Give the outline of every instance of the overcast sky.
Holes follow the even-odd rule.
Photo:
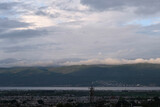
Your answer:
[[[112,64],[144,62],[160,63],[160,0],[0,0],[0,67],[9,66],[22,66],[49,65],[66,64],[70,65],[75,64],[106,64]]]

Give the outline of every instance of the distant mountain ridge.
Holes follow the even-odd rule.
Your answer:
[[[0,68],[0,86],[89,86],[93,82],[95,86],[125,86],[123,85],[134,86],[138,85],[147,86],[160,86],[160,64],[127,64],[123,65],[77,65],[71,66],[51,67],[22,67],[4,68]]]

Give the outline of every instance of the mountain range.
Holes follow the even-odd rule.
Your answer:
[[[139,64],[134,64],[114,65],[79,65],[67,66],[47,67],[18,67],[4,68],[0,68],[0,86],[89,86],[92,84],[96,86],[160,86],[160,64],[154,64],[143,63]]]

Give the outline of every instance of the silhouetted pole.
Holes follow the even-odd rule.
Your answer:
[[[90,90],[90,94],[89,92],[90,96],[90,107],[95,107],[93,106],[94,104],[94,89],[92,85],[91,84]]]

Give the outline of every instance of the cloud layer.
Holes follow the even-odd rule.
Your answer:
[[[101,61],[92,60],[100,63],[107,59],[116,59],[115,63],[119,62],[123,63],[123,61],[119,59],[125,59],[127,64],[128,59],[145,59],[153,59],[157,61],[158,58],[160,58],[160,29],[160,15],[159,11],[160,7],[160,3],[159,0],[133,0],[135,1],[127,0],[58,0],[20,0],[1,0],[0,3],[0,67],[7,66],[28,65],[50,65],[66,63],[67,60],[71,62],[76,60],[78,62],[82,60],[99,59],[104,59]]]
[[[44,61],[40,60],[39,61],[37,60],[24,60],[10,59],[0,60],[1,65],[0,67],[28,67],[39,66],[43,67],[52,66],[64,66],[81,65],[115,65],[132,64],[148,63],[151,64],[160,64],[160,58],[152,59],[154,58],[148,59],[142,59],[142,58],[130,60],[126,59],[115,59],[111,58],[101,59],[87,59],[89,60],[76,59],[72,58],[74,59],[64,59],[51,61],[47,60],[42,60]]]
[[[62,64],[63,65],[92,65],[99,64],[114,65],[129,64],[133,64],[144,63],[159,64],[160,64],[160,58],[152,59],[141,59],[141,58],[133,60],[120,59],[116,59],[108,58],[106,59],[101,59],[103,60],[97,59],[84,60],[77,62],[69,62],[69,61]]]
[[[147,15],[148,14],[152,14],[159,13],[158,9],[160,9],[160,4],[159,0],[111,0],[113,1],[109,0],[81,0],[81,2],[82,4],[87,5],[97,10],[102,10],[100,11],[109,10],[118,10],[120,11],[128,7],[128,8],[132,8],[131,7],[135,9],[135,13],[136,12],[139,14],[143,14]]]

